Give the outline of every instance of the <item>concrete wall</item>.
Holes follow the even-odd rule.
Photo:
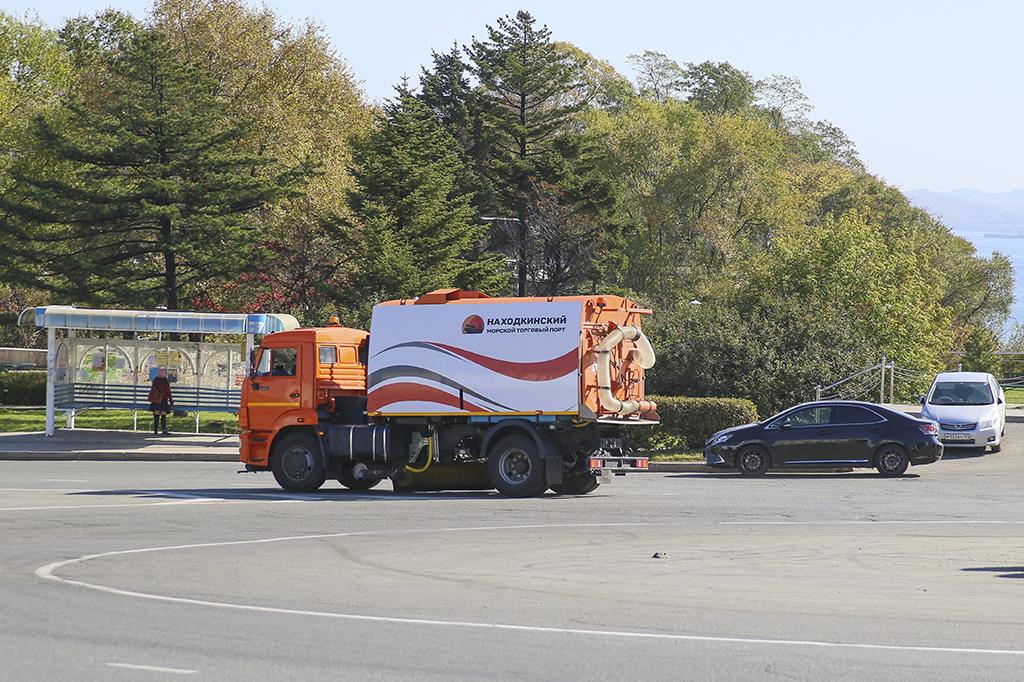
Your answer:
[[[43,369],[46,369],[46,351],[37,349],[12,348],[0,347],[0,365],[13,364],[24,364],[29,363]]]

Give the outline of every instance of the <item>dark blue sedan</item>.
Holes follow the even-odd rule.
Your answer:
[[[792,407],[762,422],[727,429],[714,434],[706,441],[704,453],[708,466],[737,470],[748,476],[762,475],[770,469],[831,466],[876,468],[882,476],[901,476],[910,465],[930,464],[942,458],[943,448],[935,423],[871,403],[847,401],[818,401]]]

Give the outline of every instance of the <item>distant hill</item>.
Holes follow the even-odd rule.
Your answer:
[[[949,192],[936,192],[924,189],[909,191],[905,193],[912,204],[923,209],[942,220],[945,224],[956,232],[1015,233],[1024,234],[1024,188],[1002,193],[989,193],[973,190],[957,190]]]

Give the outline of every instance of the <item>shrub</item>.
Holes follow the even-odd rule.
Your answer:
[[[45,404],[46,396],[46,371],[13,371],[11,372],[0,372],[0,405],[40,406]]]
[[[758,419],[757,407],[747,399],[664,396],[647,396],[657,403],[657,411],[661,418],[660,424],[653,427],[633,427],[628,434],[628,441],[632,446],[651,450],[677,448],[702,449],[706,438],[722,429],[753,422]]]

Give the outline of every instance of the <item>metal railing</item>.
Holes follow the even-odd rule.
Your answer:
[[[880,362],[857,372],[826,386],[819,385],[815,387],[815,400],[861,400],[868,399],[872,400],[877,396],[879,402],[885,402],[886,375],[887,371],[892,365],[883,357]]]
[[[55,400],[57,409],[112,408],[116,409],[145,410],[151,409],[148,400],[151,385],[123,385],[83,383],[59,384],[55,390]],[[175,387],[173,391],[174,401],[174,409],[191,412],[200,411],[237,412],[239,408],[241,389],[229,389],[194,387]]]
[[[815,400],[869,400],[874,402],[876,398],[878,403],[894,403],[897,395],[905,395],[896,389],[898,384],[904,387],[908,384],[926,387],[934,377],[934,372],[901,367],[883,357],[881,361],[826,386],[819,385],[815,386]],[[999,384],[1005,389],[1012,388],[1024,388],[1024,375],[998,379]],[[962,369],[958,364],[957,371]]]

